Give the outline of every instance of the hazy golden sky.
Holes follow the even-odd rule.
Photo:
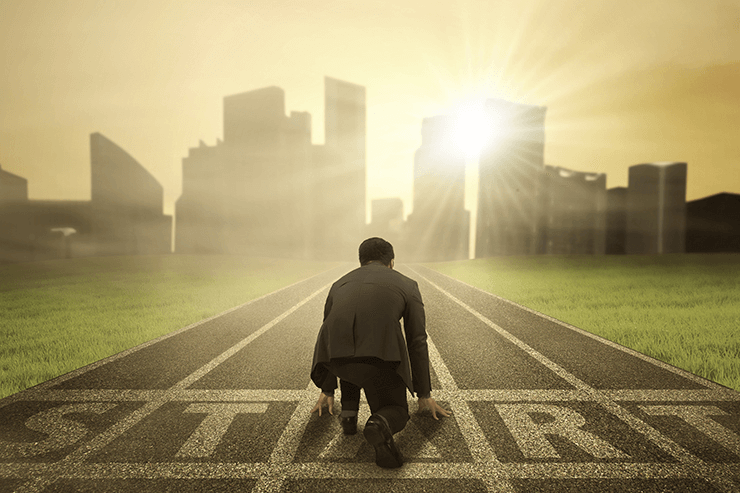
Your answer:
[[[275,84],[286,91],[286,111],[309,111],[313,119],[313,142],[323,143],[323,77],[327,75],[367,87],[367,138],[368,198],[403,197],[407,214],[411,207],[413,153],[420,143],[421,118],[447,112],[463,100],[494,97],[547,106],[545,163],[577,170],[607,173],[607,187],[626,186],[629,165],[659,161],[688,161],[688,201],[720,192],[740,193],[740,0],[539,0],[435,1],[314,0],[186,1],[0,0],[0,167],[28,179],[31,199],[90,199],[89,133],[102,132],[146,167],[165,188],[165,211],[170,214],[181,191],[182,158],[202,140],[212,146],[222,135],[222,97]]]

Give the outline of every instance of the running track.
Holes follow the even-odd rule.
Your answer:
[[[454,414],[439,421],[415,413],[416,403],[410,400],[412,419],[396,440],[407,462],[400,470],[383,470],[374,465],[374,454],[360,434],[344,437],[337,416],[309,414],[319,393],[308,377],[314,343],[330,283],[355,266],[349,265],[321,274],[0,401],[0,492],[132,491],[137,493],[171,491],[337,492],[442,491],[740,491],[740,393],[731,390],[416,265],[398,267],[419,282],[426,309],[434,397]],[[362,404],[360,426],[370,414]]]

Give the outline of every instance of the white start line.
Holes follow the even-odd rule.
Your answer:
[[[663,479],[702,478],[721,491],[737,491],[738,486],[730,478],[739,465],[703,461],[618,403],[632,400],[646,416],[672,416],[740,457],[740,437],[712,417],[727,416],[727,412],[706,402],[740,401],[740,394],[716,385],[697,390],[595,390],[430,280],[415,271],[419,277],[570,384],[575,390],[460,390],[430,337],[428,341],[430,360],[441,387],[433,392],[436,399],[447,404],[456,424],[473,461],[445,462],[435,442],[425,437],[411,420],[396,440],[420,444],[399,470],[383,470],[371,462],[345,462],[355,457],[363,444],[362,433],[348,437],[338,433],[318,454],[314,462],[295,462],[296,455],[311,417],[318,391],[311,382],[305,390],[208,390],[187,388],[327,289],[331,283],[320,288],[167,390],[56,390],[45,384],[23,393],[17,400],[47,402],[59,404],[26,418],[25,428],[46,435],[45,439],[34,442],[0,441],[0,477],[23,480],[15,492],[39,492],[60,478],[73,479],[154,479],[242,478],[257,480],[253,492],[279,492],[286,479],[461,478],[478,479],[491,491],[514,491],[512,479],[586,478],[613,479]],[[184,437],[171,462],[93,462],[88,459],[161,408],[171,402],[187,403],[181,414],[198,416],[201,422],[188,437]],[[271,402],[287,402],[297,405],[266,462],[203,462],[217,451],[233,422],[241,415],[266,413]],[[585,428],[586,417],[567,405],[571,402],[593,403],[672,458],[669,462],[636,462],[626,451]],[[526,462],[502,461],[496,454],[470,404],[491,403]],[[72,417],[77,414],[104,414],[124,403],[144,403],[89,440],[90,430]],[[592,462],[566,462],[551,442],[554,435],[596,459]],[[75,450],[56,462],[33,461],[33,457],[80,444]],[[100,365],[156,342],[156,340],[105,360]],[[358,421],[361,426],[369,415],[366,404],[362,406]]]

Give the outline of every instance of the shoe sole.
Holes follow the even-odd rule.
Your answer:
[[[374,447],[376,455],[376,464],[381,467],[386,468],[396,468],[401,467],[403,463],[399,453],[395,446],[391,433],[386,434],[380,425],[376,423],[367,423],[363,431],[363,434],[366,440]]]

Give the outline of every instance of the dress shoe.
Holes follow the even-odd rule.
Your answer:
[[[356,434],[357,430],[357,416],[352,416],[350,417],[342,417],[341,422],[344,435],[352,435]]]
[[[386,468],[397,468],[403,466],[403,459],[394,442],[392,432],[386,419],[381,415],[377,414],[373,414],[368,420],[365,425],[363,433],[366,440],[374,447],[376,455],[376,464],[381,467]]]

